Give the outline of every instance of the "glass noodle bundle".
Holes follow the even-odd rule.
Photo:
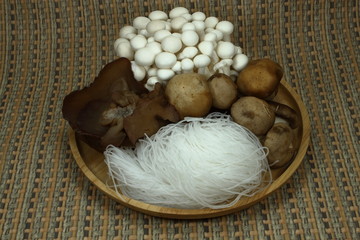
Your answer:
[[[205,118],[187,118],[177,123],[168,125],[160,129],[157,133],[150,137],[146,137],[138,142],[135,148],[119,148],[109,145],[104,153],[110,176],[113,181],[116,190],[129,197],[146,203],[168,207],[183,208],[209,208],[218,209],[233,206],[242,196],[251,196],[263,189],[266,172],[270,173],[270,179],[265,179],[268,184],[271,180],[271,175],[266,157],[267,149],[263,147],[256,136],[245,128],[232,121],[229,115],[218,113],[213,113]]]

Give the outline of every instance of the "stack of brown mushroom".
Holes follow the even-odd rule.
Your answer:
[[[295,111],[288,106],[271,100],[276,96],[283,74],[282,66],[269,59],[260,59],[250,61],[246,67],[239,74],[236,83],[227,75],[219,73],[213,75],[207,80],[204,76],[194,73],[183,74],[173,77],[168,83],[166,87],[165,93],[170,103],[174,106],[182,118],[187,116],[196,117],[203,117],[211,111],[230,111],[232,117],[235,122],[247,128],[257,136],[265,147],[269,149],[268,159],[269,163],[272,168],[277,168],[282,167],[291,161],[296,151],[295,136],[294,130],[298,127],[297,115]]]

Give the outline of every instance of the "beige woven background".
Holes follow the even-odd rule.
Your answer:
[[[69,1],[3,0],[0,4],[0,230],[0,239],[230,239],[360,239],[360,95],[360,10],[359,1],[350,0],[338,1],[283,1],[268,0],[238,1],[234,0],[190,1],[130,1]],[[284,67],[286,80],[300,95],[308,109],[312,126],[310,146],[301,166],[287,183],[272,195],[246,210],[222,217],[199,220],[170,220],[153,217],[128,209],[113,201],[96,189],[82,174],[71,155],[67,137],[67,124],[62,118],[61,112],[62,100],[66,94],[89,84],[104,65],[114,59],[113,43],[117,37],[120,27],[131,22],[133,18],[157,9],[168,11],[175,6],[185,6],[192,12],[200,10],[207,14],[231,21],[235,24],[234,43],[241,46],[250,58],[268,57],[280,63]]]

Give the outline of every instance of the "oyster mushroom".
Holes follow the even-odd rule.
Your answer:
[[[81,139],[93,148],[99,151],[103,151],[107,143],[103,142],[103,136],[110,133],[105,139],[117,139],[113,144],[118,145],[120,141],[123,137],[123,133],[117,129],[113,129],[108,132],[112,125],[104,125],[102,121],[103,113],[116,105],[122,107],[137,101],[135,95],[140,95],[148,92],[144,86],[144,82],[138,82],[134,77],[131,67],[131,63],[128,59],[120,58],[105,65],[91,85],[80,90],[74,91],[69,94],[64,98],[62,111],[64,119],[68,121],[71,127]]]
[[[130,116],[124,118],[124,129],[131,143],[135,144],[137,140],[145,136],[145,135],[150,136],[154,134],[163,126],[171,122],[176,122],[180,120],[179,114],[176,110],[167,100],[165,96],[164,90],[161,84],[157,82],[153,91],[138,100],[136,107],[133,112]]]

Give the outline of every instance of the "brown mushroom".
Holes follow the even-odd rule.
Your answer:
[[[283,75],[283,70],[281,66],[277,63],[269,59],[262,59],[254,60],[250,61],[246,67],[239,73],[237,81],[237,85],[241,93],[247,96],[253,96],[264,99],[272,99],[276,95],[281,79]]]
[[[136,101],[133,95],[140,95],[147,92],[142,82],[135,81],[131,68],[131,64],[129,60],[125,58],[120,58],[105,65],[91,85],[80,90],[74,91],[69,94],[64,98],[62,110],[63,116],[69,123],[79,137],[95,149],[99,151],[103,151],[107,143],[103,142],[103,136],[107,134],[106,139],[117,139],[113,144],[118,145],[120,141],[123,137],[123,133],[117,129],[118,131],[108,130],[114,126],[103,124],[102,120],[103,112],[113,107],[118,96],[125,92],[127,93],[132,92],[129,97],[122,98],[123,101],[130,103]]]
[[[249,96],[245,96],[247,97],[242,97],[235,102],[231,107],[231,115],[234,121],[239,124],[247,128],[256,135],[259,136],[265,135],[269,129],[273,126],[275,119],[275,115],[274,111],[270,108],[268,103],[261,99],[255,97]]]
[[[294,142],[295,138],[294,134],[291,128],[287,123],[279,122],[280,123],[275,123],[273,127],[268,131],[264,140],[264,147],[267,147],[269,151],[267,158],[270,166],[273,168],[279,168],[284,166],[289,163],[295,154],[296,150]]]
[[[276,115],[287,120],[290,125],[290,127],[294,129],[298,127],[299,125],[299,120],[296,111],[287,105],[272,101],[268,101],[269,106],[272,108]]]
[[[187,73],[176,75],[168,81],[165,91],[165,93],[169,101],[176,109],[179,113],[182,119],[187,116],[196,117],[201,117],[206,115],[209,111],[212,105],[212,98],[210,90],[207,82],[205,76],[197,73]]]
[[[210,91],[213,99],[213,107],[224,110],[225,109],[229,109],[232,104],[237,100],[238,90],[237,91],[237,86],[232,80],[229,76],[221,73],[217,73],[212,76],[208,79]]]
[[[124,129],[131,143],[134,145],[139,138],[143,138],[145,134],[149,137],[154,134],[163,126],[171,122],[176,122],[180,120],[179,114],[174,107],[167,100],[164,93],[164,90],[161,84],[157,83],[155,86],[154,90],[145,96],[139,99],[133,113],[129,116],[124,118]]]

